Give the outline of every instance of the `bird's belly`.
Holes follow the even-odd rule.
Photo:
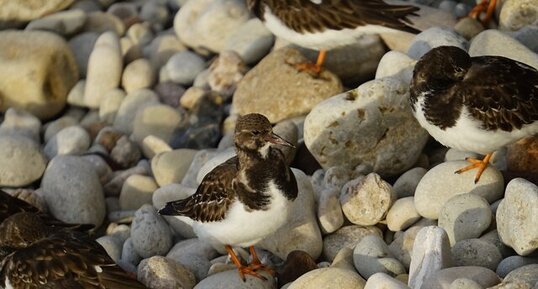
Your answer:
[[[282,21],[272,14],[268,6],[265,10],[264,18],[266,27],[275,35],[299,46],[316,50],[327,49],[327,50],[352,44],[357,42],[360,37],[367,34],[372,34],[392,32],[396,32],[397,30],[378,25],[374,25],[360,26],[354,29],[349,29],[335,30],[327,29],[322,32],[311,33],[307,32],[303,34],[287,27]]]
[[[291,201],[287,199],[280,193],[275,193],[267,210],[254,210],[248,211],[244,205],[236,200],[231,206],[224,220],[204,223],[197,222],[193,225],[193,229],[200,239],[204,239],[214,244],[232,245],[243,247],[248,247],[258,242],[265,237],[273,233],[286,223],[288,216],[288,212],[291,205]]]
[[[467,151],[485,154],[493,152],[524,137],[532,135],[532,131],[538,131],[538,123],[524,126],[522,129],[509,132],[501,130],[488,130],[482,129],[479,121],[472,119],[466,109],[462,109],[462,114],[454,126],[447,128],[443,130],[427,121],[424,115],[421,105],[421,101],[417,101],[415,108],[415,116],[422,127],[426,129],[432,137],[433,137],[443,145],[463,151]]]

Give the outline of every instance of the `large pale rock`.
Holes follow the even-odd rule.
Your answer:
[[[297,250],[301,250],[306,252],[316,260],[321,255],[322,249],[322,239],[320,230],[317,223],[317,219],[315,213],[315,202],[313,194],[313,189],[309,179],[302,171],[293,168],[292,170],[297,180],[299,191],[298,195],[293,204],[290,215],[286,224],[274,233],[261,241],[257,246],[267,250],[284,260],[290,252]]]
[[[417,212],[414,205],[414,197],[407,197],[396,200],[388,212],[386,218],[388,228],[392,231],[400,231],[405,229],[410,226],[421,218]]]
[[[276,283],[273,277],[268,274],[268,273],[261,271],[259,273],[269,280],[265,280],[248,275],[247,274],[245,282],[239,276],[237,270],[228,270],[226,271],[220,272],[212,275],[204,279],[195,286],[194,289],[213,289],[217,288],[222,289],[271,289],[276,288]]]
[[[155,178],[160,187],[173,183],[180,183],[185,176],[193,160],[195,155],[198,151],[190,149],[179,149],[171,151],[163,152],[157,155],[151,160],[152,170],[155,176]]]
[[[85,104],[91,108],[95,108],[99,107],[101,100],[108,91],[115,89],[119,86],[123,69],[123,63],[119,40],[118,36],[114,32],[110,31],[104,33],[98,38],[92,51],[89,57],[84,99]]]
[[[47,119],[53,117],[64,108],[68,93],[78,80],[79,74],[73,53],[63,38],[49,32],[35,31],[12,31],[0,31],[0,111],[4,112],[11,107],[26,110],[41,119]],[[0,4],[2,13],[5,11],[5,7]],[[7,2],[17,2],[15,1],[3,1]]]
[[[47,164],[47,160],[37,143],[27,137],[19,135],[0,135],[0,186],[19,187],[28,185],[40,178],[45,170]]]
[[[469,52],[470,56],[474,56],[495,55],[502,56],[519,61],[538,69],[538,55],[510,36],[499,31],[491,29],[492,30],[487,30],[477,35],[473,40],[469,48]]]
[[[198,280],[201,280],[207,277],[207,274],[211,264],[210,260],[218,256],[218,252],[214,250],[212,246],[207,243],[196,238],[192,239],[183,240],[178,243],[167,253],[166,257],[172,259],[185,266],[193,272]],[[235,273],[237,277],[239,276],[236,271]]]
[[[204,49],[208,49],[214,52],[219,52],[225,47],[227,38],[245,22],[249,19],[249,12],[243,0],[201,0],[199,1],[190,1],[183,5],[174,18],[174,29],[180,40],[190,47]]]
[[[502,8],[499,17],[499,25],[501,29],[515,31],[520,29],[527,25],[537,24],[536,23],[538,19],[538,2],[531,0],[507,0],[502,2]]]
[[[326,169],[335,165],[342,166],[352,169],[361,164],[370,167],[382,176],[399,174],[410,168],[417,160],[428,138],[428,133],[419,125],[409,109],[408,100],[408,84],[402,82],[397,79],[388,77],[364,83],[356,89],[332,97],[316,105],[305,119],[304,130],[304,138],[306,146],[322,167]]]
[[[454,266],[478,266],[487,268],[493,270],[495,270],[502,259],[501,253],[495,245],[480,239],[465,239],[467,240],[462,240],[453,245],[452,249],[451,249]]]
[[[27,0],[23,1],[15,0],[1,0],[0,3],[0,21],[0,29],[2,29],[38,18],[62,10],[72,4],[75,0]]]
[[[420,289],[421,288],[430,288],[423,284],[427,279],[434,275],[440,270],[451,266],[452,262],[451,255],[450,246],[447,234],[441,227],[429,226],[420,230],[416,236],[413,248],[409,273],[409,281],[408,285],[412,288]]]
[[[154,289],[166,289],[170,288],[187,289],[191,289],[195,286],[196,282],[194,274],[184,266],[175,262],[175,261],[169,259],[161,256],[153,256],[153,257],[143,260],[138,267],[138,279],[149,288]]]
[[[285,48],[274,51],[263,59],[259,64],[249,71],[238,85],[233,98],[233,109],[240,115],[252,112],[258,112],[264,114],[271,122],[275,123],[285,119],[306,114],[319,102],[342,91],[342,85],[336,76],[328,71],[322,72],[320,78],[315,78],[305,72],[297,72],[297,69],[287,63],[296,63],[307,61],[297,50],[290,48]]]
[[[224,47],[223,51],[230,50],[237,52],[246,64],[251,64],[256,63],[261,59],[269,52],[273,45],[275,37],[273,35],[258,18],[252,18],[239,27],[227,38],[225,47]]]
[[[488,288],[499,283],[500,281],[498,276],[492,271],[486,268],[474,266],[464,266],[458,267],[446,268],[438,271],[426,280],[425,281],[422,288],[426,289],[449,289],[453,281],[463,278],[469,279],[477,283],[484,288]],[[413,288],[419,288],[410,286]]]
[[[81,29],[88,16],[81,10],[75,9],[73,10],[69,10],[48,15],[40,19],[37,19],[31,22],[26,26],[26,30],[44,30],[54,32],[66,36],[71,35],[75,33]]]
[[[409,56],[415,59],[419,59],[430,50],[436,47],[448,45],[458,47],[462,49],[466,49],[468,44],[466,39],[459,35],[457,33],[450,29],[438,27],[432,27],[423,31],[416,36],[410,46],[408,52]]]
[[[509,182],[506,189],[505,197],[500,203],[496,213],[497,228],[502,242],[513,248],[519,255],[528,255],[538,248],[538,211],[538,187],[525,179],[517,178]]]
[[[502,197],[504,186],[504,182],[502,174],[494,167],[490,166],[485,170],[477,184],[474,183],[475,171],[471,170],[457,175],[453,172],[469,164],[465,161],[452,161],[440,164],[428,171],[420,181],[415,192],[415,206],[419,214],[424,217],[432,219],[438,219],[440,211],[445,202],[456,195],[466,193],[471,193],[482,197],[491,203]]]
[[[338,268],[322,268],[313,270],[303,275],[292,283],[287,289],[307,289],[311,288],[324,289],[336,288],[347,289],[363,289],[366,282],[360,275],[355,272],[349,270]]]

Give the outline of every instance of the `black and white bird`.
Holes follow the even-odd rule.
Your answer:
[[[382,0],[251,0],[247,0],[247,6],[265,25],[275,35],[297,45],[310,49],[319,50],[318,58],[316,64],[299,64],[295,66],[299,69],[319,73],[323,64],[327,50],[344,46],[355,43],[362,35],[402,31],[413,33],[420,32],[411,26],[410,16],[417,16],[418,7],[410,5],[394,5],[388,4]]]
[[[193,228],[198,237],[209,242],[215,246],[220,246],[224,245],[232,260],[238,268],[241,278],[245,281],[245,275],[251,275],[264,279],[256,270],[272,271],[260,262],[254,249],[253,245],[274,232],[286,223],[293,202],[297,196],[298,189],[295,177],[288,165],[282,151],[274,145],[293,146],[291,144],[272,132],[272,126],[265,116],[253,113],[239,117],[235,128],[234,139],[237,155],[216,167],[204,177],[195,194],[183,199],[167,203],[159,212],[163,215],[187,216],[195,220]],[[233,251],[232,246],[249,247],[253,260],[248,266],[243,266]]]
[[[0,225],[0,286],[6,289],[125,289],[141,289],[146,287],[116,265],[103,248],[85,232],[76,231],[69,228],[48,225],[41,216],[32,212],[19,212],[5,219]]]
[[[494,151],[518,140],[538,133],[538,71],[529,65],[502,56],[489,56],[471,57],[462,49],[451,46],[443,46],[432,49],[419,60],[414,69],[410,90],[410,104],[419,123],[438,141],[444,145],[463,151],[471,151],[486,155],[482,160],[468,159],[472,164],[455,172],[460,173],[475,168],[479,168],[475,178],[475,184],[487,166]]]

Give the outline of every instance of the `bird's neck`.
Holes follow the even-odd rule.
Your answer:
[[[273,148],[268,145],[256,150],[237,149],[237,154],[239,166],[239,170],[249,169],[256,166],[261,163],[271,162],[271,156]]]

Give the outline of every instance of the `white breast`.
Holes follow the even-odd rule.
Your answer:
[[[216,222],[200,223],[202,222],[195,222],[193,228],[198,237],[217,245],[230,245],[243,247],[247,247],[255,244],[265,237],[273,233],[286,223],[292,202],[285,197],[275,184],[271,182],[268,187],[267,193],[271,196],[271,202],[267,210],[261,211],[256,210],[252,211],[247,211],[244,205],[237,200],[232,204],[224,220]]]
[[[277,17],[272,13],[269,7],[265,7],[264,19],[266,27],[275,35],[297,45],[308,48],[317,50],[326,49],[331,49],[344,46],[355,43],[362,36],[366,34],[372,34],[394,32],[400,32],[397,30],[377,25],[372,25],[360,26],[355,29],[332,30],[328,29],[322,32],[301,34],[289,28]]]
[[[508,132],[500,130],[492,131],[488,131],[481,128],[481,123],[473,118],[465,107],[455,126],[443,130],[427,121],[423,112],[424,94],[418,97],[417,101],[414,105],[416,118],[422,127],[428,131],[430,135],[445,146],[457,149],[461,151],[467,151],[485,154],[493,152],[501,148],[522,138],[538,133],[538,122],[528,125],[523,126],[521,129]]]

